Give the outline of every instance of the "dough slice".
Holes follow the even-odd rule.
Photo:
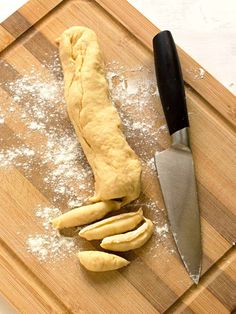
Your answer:
[[[117,210],[120,209],[121,203],[113,201],[106,201],[104,202],[99,202],[97,203],[84,206],[73,209],[57,217],[51,221],[54,227],[58,229],[66,228],[71,227],[78,226],[90,223],[98,220],[102,218],[108,213],[113,210]]]
[[[65,89],[65,97],[69,116],[90,165],[93,171],[95,180],[95,196],[90,200],[94,202],[116,199],[122,199],[122,205],[129,203],[140,195],[140,186],[141,164],[140,160],[128,144],[121,130],[121,121],[117,112],[111,101],[109,94],[108,84],[105,77],[104,64],[102,56],[95,32],[85,27],[75,26],[65,31],[58,40],[59,46],[59,52],[64,74]]]
[[[145,222],[138,228],[136,230],[121,234],[107,237],[102,240],[101,245],[102,248],[113,251],[127,251],[135,249],[140,247],[145,243],[146,243],[151,236],[153,232],[153,224],[150,219],[145,218]]]
[[[80,236],[87,239],[88,240],[96,240],[101,239],[108,236],[125,232],[134,229],[143,219],[143,212],[140,208],[137,212],[133,212],[127,213],[122,214],[111,217],[90,225],[82,229],[79,233]]]
[[[123,258],[116,255],[98,251],[82,251],[84,252],[80,252],[77,254],[81,264],[88,270],[95,272],[100,272],[114,270],[121,268],[128,265],[129,263],[130,262]]]

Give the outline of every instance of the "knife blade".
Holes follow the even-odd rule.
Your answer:
[[[162,31],[153,38],[153,46],[156,76],[158,88],[164,113],[172,140],[171,146],[167,149],[161,152],[157,152],[154,157],[159,180],[173,235],[181,258],[193,282],[197,284],[200,278],[202,253],[200,219],[193,159],[190,147],[188,131],[189,125],[184,87],[180,64],[175,44],[170,31]]]

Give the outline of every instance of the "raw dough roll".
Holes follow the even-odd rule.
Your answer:
[[[93,202],[116,199],[122,199],[122,205],[126,204],[137,198],[140,193],[140,183],[141,165],[140,161],[134,152],[129,146],[121,130],[121,121],[117,112],[110,99],[108,85],[105,77],[104,68],[104,64],[95,32],[85,27],[72,27],[64,32],[58,40],[60,57],[64,73],[65,89],[65,97],[67,104],[68,113],[89,163],[91,165],[95,179],[95,195],[92,199]]]
[[[125,233],[106,237],[102,240],[101,244],[100,244],[102,248],[113,251],[118,251],[122,252],[126,251],[133,250],[140,247],[146,243],[149,239],[151,236],[153,232],[153,224],[150,219],[145,218],[145,220],[144,224],[139,227],[138,229]]]
[[[143,212],[140,208],[137,212],[131,212],[118,215],[114,216],[101,220],[82,229],[79,233],[80,236],[87,239],[88,240],[97,240],[102,239],[108,236],[122,233],[134,229],[143,219]]]
[[[96,221],[102,218],[111,211],[120,209],[120,205],[122,205],[118,202],[112,201],[106,201],[102,202],[99,202],[95,204],[86,205],[81,207],[75,208],[55,218],[51,221],[54,227],[58,229],[67,228],[76,226],[80,226],[86,224]]]
[[[113,254],[97,251],[82,251],[84,252],[80,252],[77,254],[81,264],[88,270],[96,272],[115,270],[128,265],[129,261],[119,256]]]

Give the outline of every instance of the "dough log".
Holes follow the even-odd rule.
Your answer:
[[[122,205],[129,203],[138,197],[140,193],[140,185],[141,165],[140,161],[134,152],[127,143],[121,129],[121,121],[117,112],[110,99],[108,85],[105,76],[103,60],[95,32],[85,27],[72,27],[64,32],[58,40],[60,57],[64,73],[65,89],[65,97],[69,116],[90,165],[93,171],[95,180],[95,196],[91,199],[94,202],[117,199],[122,199]]]
[[[105,75],[103,58],[98,43],[96,34],[91,30],[85,27],[72,27],[64,32],[58,40],[59,46],[59,52],[64,74],[64,90],[68,114],[89,163],[94,173],[95,185],[95,195],[90,199],[93,204],[74,209],[52,220],[54,227],[63,228],[83,225],[99,220],[112,210],[116,210],[138,198],[140,193],[141,169],[141,162],[137,156],[128,144],[122,131],[121,120],[110,98],[108,86]],[[151,221],[143,217],[143,213],[141,209],[135,213],[127,213],[108,218],[86,227],[80,231],[80,236],[89,240],[102,239],[101,247],[114,251],[126,251],[140,247],[149,239],[153,231],[153,225]],[[96,272],[114,270],[130,264],[127,260],[116,255],[97,251],[86,251],[77,253],[80,262],[86,269]],[[134,230],[143,219],[145,220],[141,226]]]

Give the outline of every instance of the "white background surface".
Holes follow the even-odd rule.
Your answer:
[[[167,29],[171,30],[176,43],[195,59],[204,68],[214,76],[232,92],[236,93],[236,0],[128,0],[133,5],[158,27],[162,30]],[[27,1],[25,0],[0,0],[0,23]],[[0,314],[11,314],[16,312],[0,297]]]
[[[129,0],[129,2],[139,10],[161,30],[167,29],[171,31],[176,43],[190,55],[204,68],[220,81],[224,85],[229,89],[236,94],[236,0]]]

